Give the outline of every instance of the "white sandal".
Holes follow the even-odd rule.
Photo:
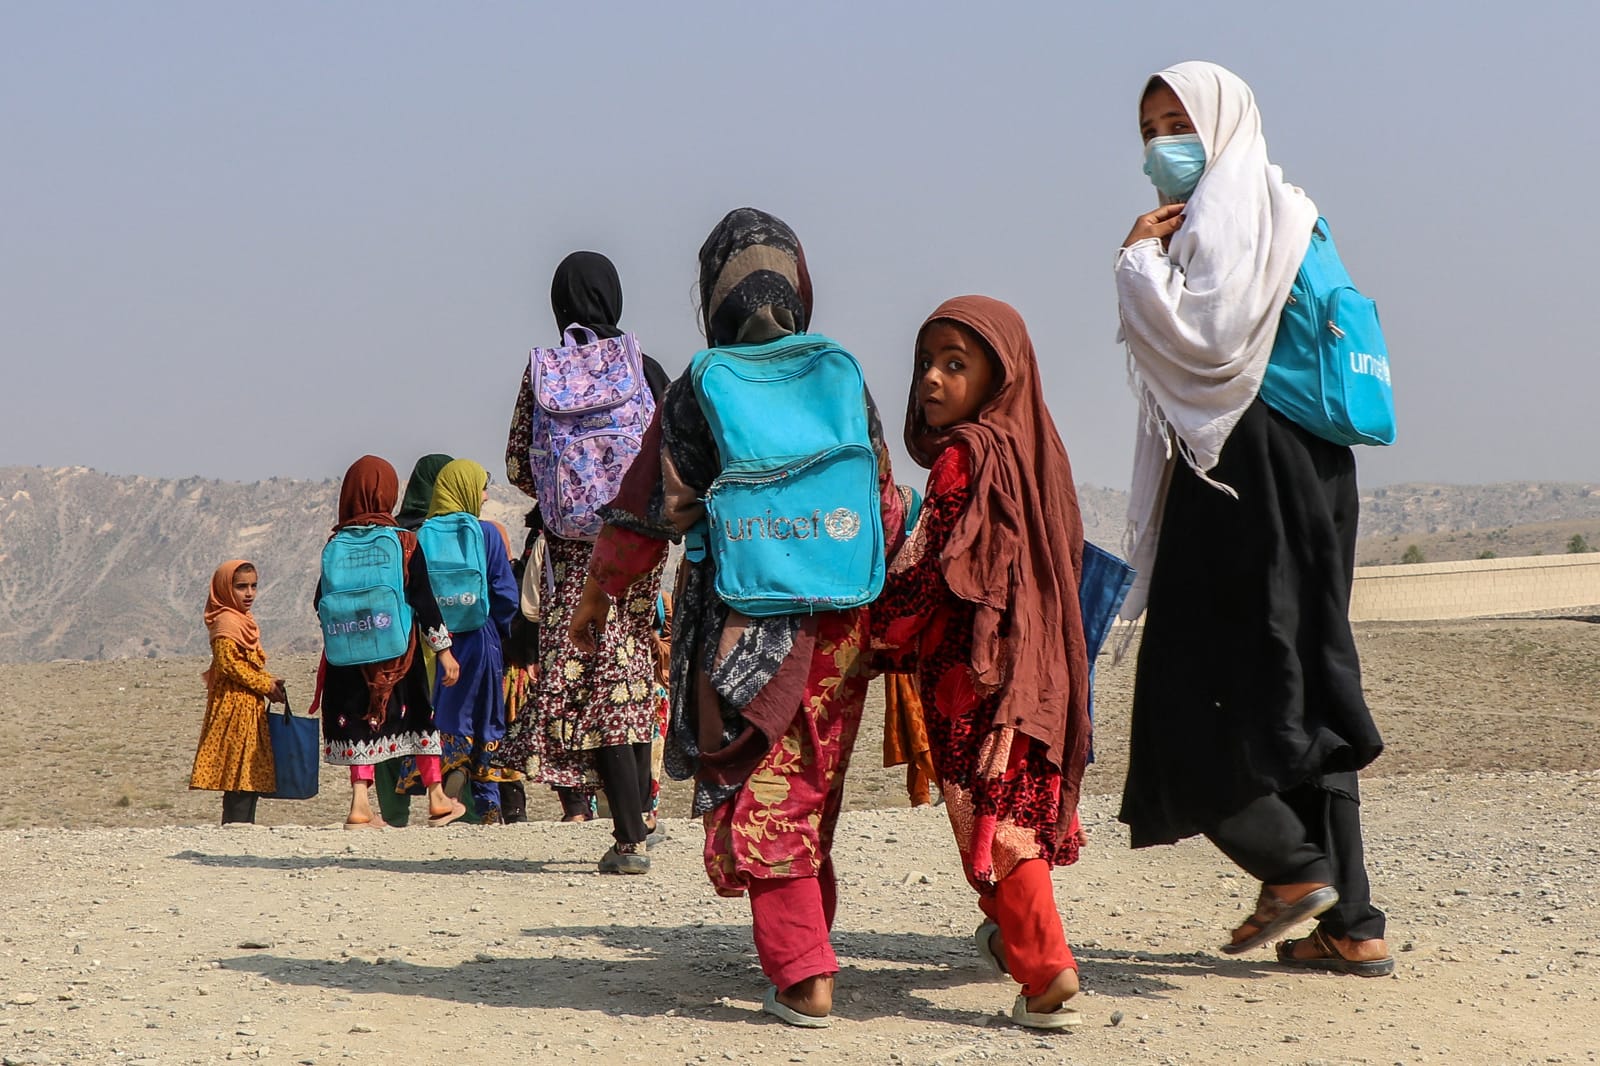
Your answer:
[[[763,1011],[794,1027],[810,1029],[821,1029],[830,1027],[831,1023],[828,1017],[802,1014],[777,1000],[778,990],[776,986],[769,986],[762,1005]]]
[[[997,979],[1010,981],[1010,975],[993,951],[990,942],[993,935],[999,931],[998,924],[987,920],[978,926],[973,935],[973,941],[979,957]]]
[[[1040,1030],[1058,1030],[1082,1025],[1082,1015],[1074,1008],[1063,1005],[1050,1012],[1032,1012],[1027,1008],[1027,995],[1019,994],[1013,1006],[1011,1013],[1012,1020],[1023,1027]]]

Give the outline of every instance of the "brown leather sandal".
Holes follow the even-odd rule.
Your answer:
[[[1370,960],[1356,960],[1345,957],[1335,941],[1318,927],[1307,937],[1280,941],[1276,947],[1278,963],[1289,967],[1365,977],[1387,976],[1395,971],[1395,961],[1391,956]],[[1316,953],[1309,956],[1296,956],[1296,949],[1302,943],[1309,943]]]
[[[1235,939],[1219,947],[1223,953],[1231,955],[1240,954],[1273,940],[1302,922],[1319,915],[1336,904],[1339,898],[1337,890],[1330,886],[1324,886],[1310,890],[1297,900],[1291,902],[1281,899],[1264,884],[1259,894],[1255,912],[1234,931]],[[1239,939],[1238,933],[1254,928],[1254,932]]]

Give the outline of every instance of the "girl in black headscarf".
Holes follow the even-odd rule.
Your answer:
[[[525,767],[529,779],[554,785],[561,797],[565,820],[587,820],[598,788],[605,788],[617,843],[600,861],[601,873],[648,873],[647,841],[653,842],[653,816],[646,816],[651,788],[651,748],[658,731],[658,706],[654,694],[651,632],[660,566],[617,604],[615,627],[598,654],[578,653],[565,638],[567,619],[585,584],[591,547],[587,541],[562,539],[546,528],[547,562],[556,589],[541,603],[537,679],[501,747],[500,762],[515,769]],[[558,330],[584,326],[602,338],[621,336],[622,288],[616,268],[608,258],[593,251],[577,251],[563,259],[552,279],[551,304]],[[537,502],[539,491],[528,458],[535,398],[530,368],[525,368],[507,446],[507,474],[512,483]],[[646,381],[659,405],[669,381],[658,362],[641,353]],[[536,505],[527,517],[530,532],[544,525]]]

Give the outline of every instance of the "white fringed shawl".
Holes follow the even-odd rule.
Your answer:
[[[1157,73],[1184,105],[1206,151],[1206,167],[1166,252],[1154,238],[1119,251],[1115,272],[1123,339],[1128,348],[1130,382],[1141,403],[1125,548],[1139,576],[1122,609],[1123,619],[1136,620],[1144,609],[1175,450],[1206,480],[1232,495],[1234,490],[1209,478],[1232,429],[1256,397],[1273,346],[1281,312],[1308,245],[1318,209],[1302,191],[1284,181],[1281,169],[1269,163],[1259,113],[1249,86],[1225,68],[1206,62],[1185,62]]]

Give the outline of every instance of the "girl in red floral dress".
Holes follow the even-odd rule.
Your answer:
[[[918,336],[904,438],[911,456],[930,471],[926,497],[913,534],[892,564],[884,595],[872,606],[874,640],[886,662],[916,673],[935,770],[968,878],[987,919],[974,935],[979,953],[1000,974],[1008,973],[1023,986],[1011,1014],[1019,1024],[1048,1030],[1076,1024],[1080,1017],[1064,1003],[1079,991],[1077,968],[1055,905],[1050,870],[1075,861],[1082,838],[1076,807],[1089,746],[1088,665],[1077,591],[1083,552],[1082,525],[1068,457],[1044,402],[1033,348],[1023,320],[1009,304],[969,295],[945,302],[925,323]]]

